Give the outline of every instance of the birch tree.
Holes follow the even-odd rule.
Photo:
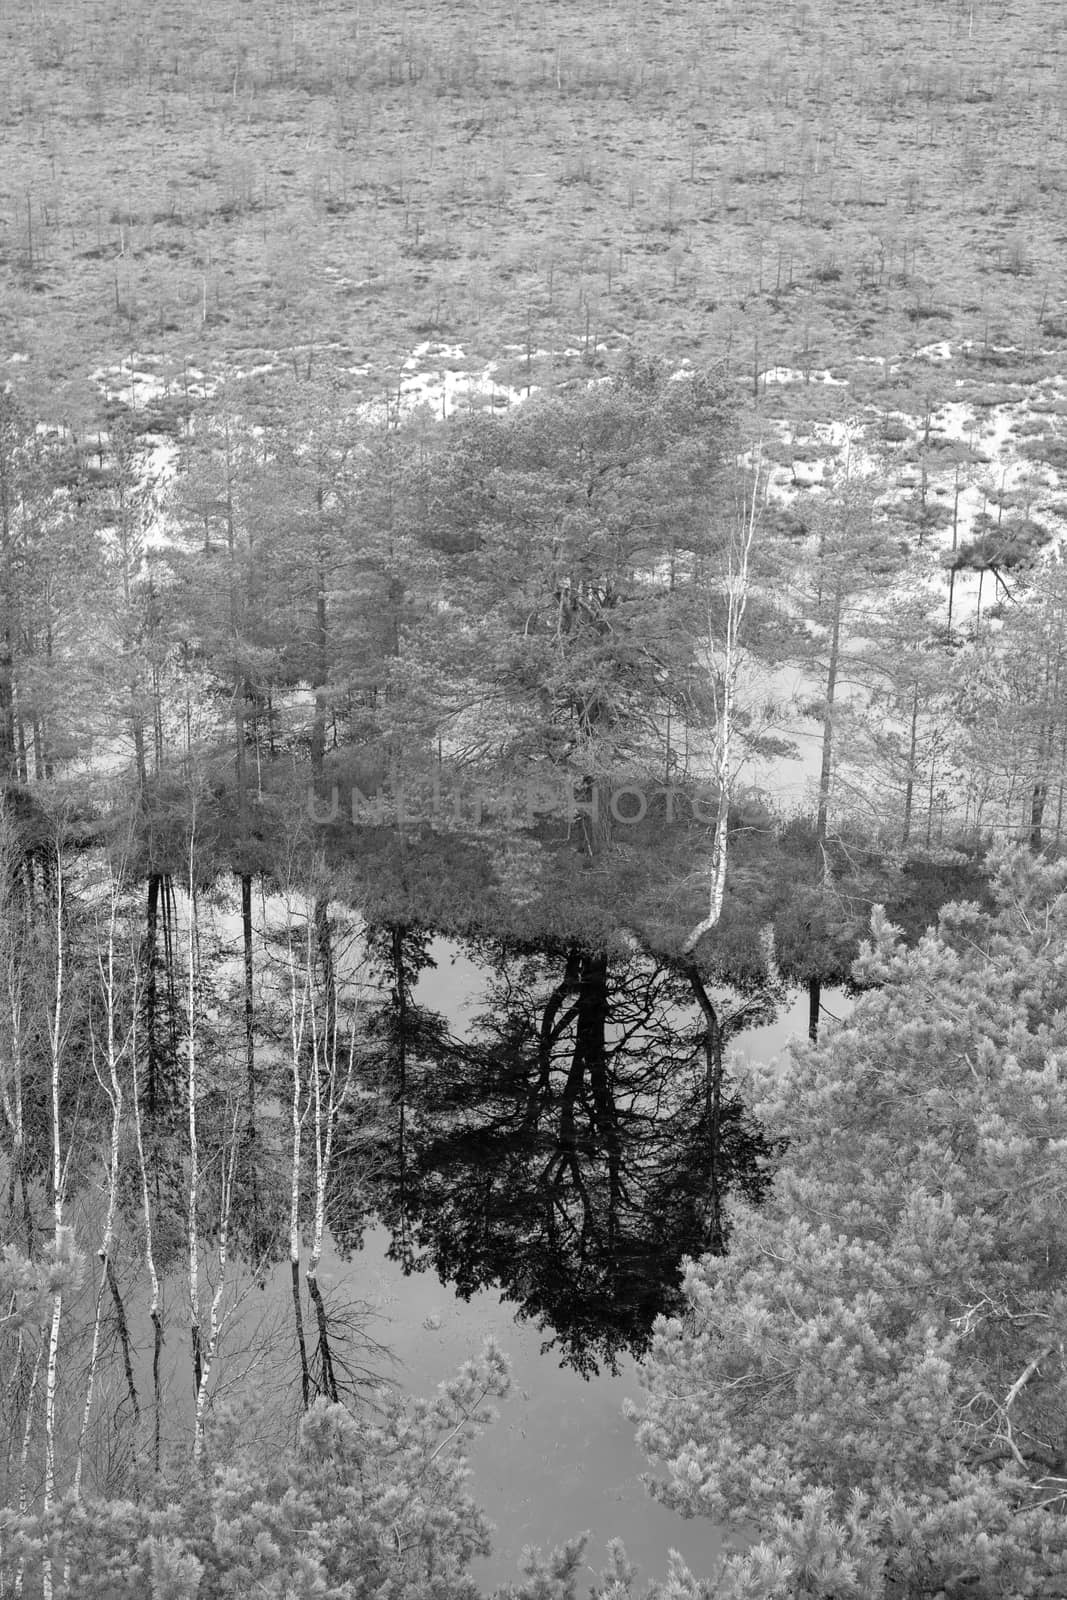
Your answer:
[[[729,810],[739,763],[736,721],[738,692],[744,658],[742,634],[750,591],[750,570],[761,501],[761,446],[756,445],[751,483],[740,503],[738,518],[725,543],[726,570],[723,585],[723,613],[721,648],[713,642],[716,630],[710,603],[706,611],[707,631],[706,664],[714,726],[714,755],[713,778],[717,809],[708,874],[708,911],[682,941],[681,954],[691,958],[703,937],[717,925],[722,912],[727,870]]]
[[[216,1231],[216,1278],[209,1303],[208,1335],[206,1345],[198,1329],[197,1347],[200,1369],[195,1402],[193,1444],[193,1458],[195,1463],[201,1459],[204,1448],[205,1417],[210,1383],[219,1353],[219,1346],[224,1320],[222,1307],[227,1285],[227,1269],[229,1254],[229,1230],[235,1171],[238,1149],[238,1110],[233,1111],[228,1152],[224,1144],[218,1155],[221,1171],[219,1210]]]
[[[54,1004],[49,1033],[50,1055],[50,1101],[52,1152],[52,1186],[54,1217],[54,1251],[58,1260],[63,1240],[63,1199],[65,1180],[62,1158],[60,1112],[60,1082],[64,989],[64,882],[62,856],[57,854],[55,885],[55,926],[56,930],[54,992]],[[45,1510],[51,1504],[55,1490],[54,1432],[58,1345],[62,1308],[62,1288],[57,1286],[53,1293],[53,1304],[46,1372],[46,1404],[45,1417],[46,1441]]]
[[[338,1115],[351,1087],[356,1037],[354,1019],[348,1019],[349,1037],[342,1079],[336,980],[328,927],[325,936],[329,962],[321,976],[324,989],[321,1012],[312,1009],[311,1103],[314,1162],[314,1206],[311,1247],[305,1276],[316,1316],[318,1368],[323,1392],[334,1404],[340,1400],[326,1308],[318,1281],[318,1269],[323,1249],[327,1198]],[[321,896],[316,900],[315,921],[319,924],[325,903]],[[320,928],[319,952],[324,948]]]
[[[163,1325],[161,1309],[161,1286],[154,1246],[152,1209],[144,1141],[138,1074],[139,1058],[137,1043],[137,1011],[135,1007],[131,1040],[131,1052],[133,1067],[131,1077],[134,1129],[137,1154],[142,1216],[144,1229],[144,1257],[151,1287],[149,1315],[153,1331],[152,1380],[153,1406],[153,1470],[158,1474],[160,1469],[162,1406],[161,1383],[161,1360],[163,1341]]]
[[[26,1235],[23,1248],[28,1256],[33,1253],[33,1223],[25,1161],[26,1137],[24,1099],[23,1034],[27,974],[21,935],[22,911],[14,888],[21,872],[16,832],[4,817],[0,816],[0,958],[3,964],[3,1009],[0,1039],[0,1103],[10,1142],[8,1212],[13,1215],[17,1191],[20,1187]]]
[[[750,595],[751,567],[761,505],[761,444],[754,449],[750,483],[744,480],[736,520],[727,537],[725,551],[726,568],[722,588],[721,644],[716,646],[714,614],[710,602],[706,611],[707,630],[706,665],[714,727],[713,784],[717,805],[707,877],[707,910],[681,943],[682,968],[703,1017],[704,1031],[706,1117],[709,1143],[709,1232],[712,1252],[720,1253],[725,1246],[721,1163],[724,1044],[722,1022],[695,957],[702,940],[717,927],[721,919],[727,880],[730,810],[739,765],[738,696],[744,661],[743,630]]]
[[[288,1015],[290,1184],[289,1203],[289,1257],[294,1324],[300,1371],[302,1403],[307,1410],[315,1388],[336,1403],[340,1394],[327,1310],[317,1276],[324,1246],[337,1124],[352,1083],[356,1041],[354,1017],[347,1018],[347,1047],[342,1047],[338,983],[331,929],[322,927],[326,911],[325,891],[320,883],[313,885],[299,915],[290,889],[286,907],[284,970]],[[311,1142],[311,1243],[304,1276],[315,1319],[316,1335],[314,1357],[309,1356],[301,1298],[300,1271],[303,1246],[304,1136],[308,1125]]]
[[[187,1213],[187,1266],[190,1313],[191,1356],[194,1395],[199,1402],[202,1376],[199,1239],[197,1210],[199,1201],[200,1174],[197,1111],[198,1080],[197,1027],[196,885],[194,873],[195,817],[194,809],[189,840],[187,885],[188,913],[186,956],[186,1082],[188,1147]]]
[[[110,885],[107,927],[103,939],[104,949],[97,955],[103,1006],[105,1035],[101,1045],[93,1028],[90,1041],[94,1072],[111,1111],[105,1174],[106,1212],[98,1254],[101,1271],[94,1304],[92,1337],[81,1422],[78,1435],[73,1486],[74,1498],[80,1497],[86,1439],[92,1413],[99,1353],[104,1290],[110,1289],[116,1306],[123,1349],[125,1373],[135,1418],[139,1415],[139,1404],[135,1387],[123,1304],[115,1276],[113,1258],[119,1182],[120,1144],[123,1131],[124,1094],[119,1067],[129,1043],[129,1035],[120,1044],[119,1031],[121,1024],[115,957],[118,892],[113,880]]]
[[[304,1093],[303,1066],[305,1059],[305,1037],[309,1028],[309,1011],[311,1000],[311,961],[300,959],[292,901],[287,898],[285,934],[285,976],[288,1006],[290,1094],[289,1100],[290,1167],[289,1213],[289,1259],[294,1325],[299,1361],[302,1403],[305,1411],[310,1403],[311,1384],[303,1317],[300,1275],[302,1245],[301,1210],[303,1155],[303,1130],[310,1104]]]
[[[56,1405],[58,1382],[58,1352],[66,1276],[61,1268],[74,1257],[73,1231],[64,1223],[64,1199],[66,1183],[61,1123],[61,1076],[66,1018],[64,1012],[66,971],[65,942],[64,863],[61,849],[57,844],[54,869],[54,998],[49,1025],[51,1166],[54,1224],[51,1252],[53,1267],[52,1305],[45,1370],[45,1468],[43,1506],[46,1513],[54,1502],[56,1490]],[[46,1561],[42,1581],[44,1600],[52,1600],[52,1573],[50,1563]]]

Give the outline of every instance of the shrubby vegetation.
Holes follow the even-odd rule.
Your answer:
[[[795,1067],[759,1107],[769,1129],[789,1139],[787,1152],[762,1207],[733,1206],[730,1254],[691,1263],[684,1279],[685,1313],[660,1325],[646,1367],[648,1397],[640,1416],[640,1442],[661,1467],[655,1493],[683,1513],[727,1518],[758,1530],[760,1543],[733,1562],[722,1594],[755,1596],[1031,1596],[1063,1592],[1067,1560],[1067,1386],[1062,1335],[1067,1247],[1063,1203],[1067,1172],[1067,871],[1014,852],[999,863],[992,915],[967,902],[951,905],[912,951],[882,916],[856,968],[872,989],[822,1046],[798,1052]]]
[[[388,1595],[400,1600],[476,1600],[478,1592],[467,1571],[471,1558],[488,1550],[488,1526],[466,1489],[464,1460],[472,1438],[493,1415],[489,1401],[508,1392],[507,1361],[489,1346],[479,1362],[471,1362],[430,1401],[383,1408],[360,1416],[322,1398],[303,1417],[295,1446],[274,1456],[252,1446],[234,1447],[240,1430],[222,1420],[213,1429],[203,1470],[144,1477],[137,1498],[112,1500],[70,1492],[41,1513],[0,1512],[0,1584],[5,1592],[50,1593],[79,1600],[117,1600],[121,1596],[177,1600],[257,1594],[284,1600],[351,1600]]]

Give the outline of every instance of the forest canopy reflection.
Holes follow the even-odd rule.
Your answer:
[[[711,1195],[735,1189],[756,1200],[764,1187],[767,1142],[735,1093],[716,1094],[722,1044],[733,1026],[727,1012],[716,1052],[707,1050],[708,1023],[694,1004],[689,981],[668,966],[638,955],[622,961],[575,946],[525,952],[485,942],[474,948],[487,978],[482,1007],[464,1041],[453,1036],[444,1018],[415,1002],[414,989],[420,972],[432,963],[427,929],[375,928],[368,937],[368,954],[383,983],[383,997],[366,1011],[362,1088],[375,1091],[380,1112],[368,1134],[341,1124],[333,1215],[335,1236],[343,1250],[357,1244],[362,1221],[347,1174],[362,1172],[367,1203],[392,1230],[392,1252],[409,1269],[431,1267],[464,1297],[493,1286],[546,1332],[546,1346],[587,1375],[647,1346],[654,1318],[676,1303],[681,1257],[724,1247]]]

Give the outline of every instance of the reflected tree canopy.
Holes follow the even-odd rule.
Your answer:
[[[546,1332],[546,1348],[558,1348],[564,1361],[587,1374],[647,1347],[655,1317],[675,1304],[682,1257],[720,1246],[711,1209],[714,1106],[705,1023],[686,975],[637,955],[621,963],[577,947],[533,953],[484,944],[478,948],[488,988],[467,1040],[454,1039],[442,1018],[414,1003],[414,982],[431,959],[425,930],[376,930],[369,945],[383,981],[382,998],[366,1012],[363,1089],[376,1095],[380,1114],[361,1136],[342,1139],[345,1151],[359,1154],[366,1202],[391,1228],[393,1253],[410,1269],[432,1267],[464,1297],[493,1286]],[[718,1106],[718,1192],[760,1196],[768,1146],[737,1097],[725,1092]],[[335,1228],[343,1245],[358,1222],[355,1211],[344,1225],[345,1160],[339,1169]]]

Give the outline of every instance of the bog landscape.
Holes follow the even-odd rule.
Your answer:
[[[1005,1600],[1067,1595],[1067,38],[1053,0],[664,0],[664,5],[346,0],[38,0],[0,15],[0,1596],[438,1600]]]

